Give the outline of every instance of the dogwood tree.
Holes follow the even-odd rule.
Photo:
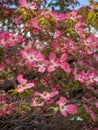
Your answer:
[[[22,114],[27,112],[33,110],[34,114],[36,113],[41,114],[54,113],[60,112],[66,118],[72,119],[76,120],[79,116],[83,120],[88,120],[96,122],[98,119],[97,117],[98,113],[97,108],[98,110],[98,66],[97,68],[98,60],[98,39],[90,30],[91,25],[96,28],[97,26],[97,3],[92,3],[87,7],[81,8],[77,10],[73,7],[74,1],[66,2],[68,1],[63,1],[63,4],[60,3],[60,7],[61,11],[64,10],[63,13],[52,10],[53,9],[44,8],[45,4],[45,1],[38,0],[32,1],[21,0],[15,1],[10,0],[6,2],[2,0],[0,7],[1,8],[0,15],[0,75],[0,116],[13,113],[13,111],[17,113]],[[10,8],[12,3],[17,4],[17,10],[11,10]],[[96,19],[92,24],[90,20],[96,12],[96,17],[93,18]],[[72,5],[72,9],[68,9],[69,5]],[[67,7],[66,4],[64,6],[64,2],[67,3]],[[51,4],[46,6],[48,7],[52,5]],[[40,6],[44,5],[42,9]],[[58,1],[58,6],[60,1]]]

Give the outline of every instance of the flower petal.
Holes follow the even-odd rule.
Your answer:
[[[21,7],[26,6],[27,2],[26,0],[18,0],[19,3]]]
[[[95,123],[96,120],[96,116],[95,113],[91,110],[90,109],[89,113]]]
[[[52,72],[55,71],[55,67],[51,66],[48,67],[48,72]]]
[[[21,74],[17,76],[17,78],[18,82],[22,84],[26,84],[27,82],[27,80],[25,79],[23,79],[23,74],[22,76]]]
[[[66,117],[67,116],[67,112],[64,110],[63,112],[62,110],[60,111],[62,115]]]
[[[69,64],[66,62],[64,62],[61,66],[61,67],[65,72],[69,74],[71,71]]]
[[[68,55],[66,53],[62,54],[62,55],[60,59],[61,62],[63,62],[67,60],[68,59]]]
[[[50,53],[49,57],[50,61],[55,61],[56,57],[56,54],[54,53]]]
[[[44,73],[46,69],[44,66],[40,66],[42,67],[39,67],[38,72]]]
[[[51,92],[50,95],[51,98],[58,94],[58,91],[53,91],[55,92]]]
[[[60,106],[62,104],[66,104],[67,101],[65,97],[61,96],[60,99],[55,103]]]
[[[78,111],[76,106],[72,104],[70,104],[66,106],[66,111],[70,114],[74,114],[78,112],[76,111]]]
[[[23,58],[27,58],[28,54],[25,50],[21,50],[20,52]]]
[[[26,85],[25,89],[29,89],[35,86],[34,85],[33,83],[29,83],[27,84]]]

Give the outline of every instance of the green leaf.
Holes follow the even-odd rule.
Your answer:
[[[18,93],[17,89],[12,89],[8,91],[8,93],[12,93],[13,95],[18,94]]]
[[[93,18],[94,16],[94,12],[89,12],[87,18],[89,20]]]
[[[60,110],[59,109],[58,107],[49,107],[48,110],[52,110],[50,109],[54,110],[55,114],[56,113]]]
[[[23,99],[25,98],[25,93],[21,93],[21,94],[18,95]]]
[[[86,81],[86,84],[87,86],[90,85],[90,81]]]
[[[23,104],[22,107],[24,109],[27,111],[30,111],[31,109],[31,107],[26,105],[27,104]]]

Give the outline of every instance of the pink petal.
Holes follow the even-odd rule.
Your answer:
[[[95,41],[95,37],[92,35],[90,35],[87,39],[88,42],[94,42]]]
[[[64,62],[61,67],[66,73],[70,73],[71,71],[69,64],[66,62]]]
[[[95,113],[91,110],[90,109],[89,113],[95,123],[96,120],[96,116]]]
[[[56,104],[61,105],[62,104],[66,104],[67,101],[65,97],[61,96],[60,98],[56,103]]]
[[[44,73],[46,69],[46,68],[42,66],[43,67],[39,67],[38,71],[42,73]]]
[[[58,91],[55,91],[50,93],[50,97],[53,97],[58,94]]]
[[[26,84],[27,82],[27,80],[25,79],[23,79],[23,74],[22,76],[21,74],[17,76],[17,78],[18,82],[22,84]]]
[[[55,63],[58,68],[61,64],[60,60],[58,58]]]
[[[85,103],[83,106],[87,113],[89,113],[89,110],[87,105]]]
[[[51,63],[47,60],[45,60],[43,61],[44,65],[48,67],[50,64]]]
[[[35,92],[35,96],[41,96],[43,95],[39,92]]]
[[[24,62],[26,63],[25,64],[28,66],[37,67],[37,65],[35,61],[32,61],[32,62],[28,60]]]
[[[62,54],[62,55],[60,59],[61,62],[63,62],[67,60],[68,59],[68,55],[66,53]]]
[[[95,113],[91,110],[89,110],[87,105],[85,103],[83,106],[87,113],[92,117],[93,121],[96,121],[96,117]]]
[[[76,106],[71,104],[70,104],[66,106],[66,111],[71,114],[74,114],[78,112],[76,111],[78,111]]]
[[[55,69],[53,66],[49,66],[51,67],[48,67],[48,72],[52,72],[56,70]]]
[[[33,50],[35,49],[30,49],[29,52],[30,55],[35,56],[37,55],[37,51]]]
[[[76,30],[81,26],[86,26],[86,24],[80,21],[76,23],[75,26],[75,30]]]
[[[46,87],[48,87],[49,84],[47,79],[45,78],[41,78],[40,80],[42,84]]]
[[[38,24],[38,18],[36,17],[30,20],[30,25],[34,27],[39,27]]]
[[[26,88],[25,86],[26,89],[34,87],[34,84],[33,83],[30,83],[26,84]]]
[[[31,66],[33,67],[37,67],[37,66],[36,62],[31,62]]]
[[[65,111],[60,111],[62,115],[66,117],[67,116],[67,112],[64,110]]]
[[[24,75],[20,74],[17,76],[17,80],[21,78],[23,78],[23,76]]]
[[[20,93],[24,92],[24,88],[20,85],[18,85],[18,89],[17,87],[19,93]]]
[[[56,54],[54,53],[50,53],[49,57],[50,61],[55,61],[56,57]]]
[[[74,10],[70,13],[74,16],[78,15],[77,14],[77,11]]]
[[[60,98],[60,102],[64,103],[64,105],[67,101],[65,97],[61,96]]]
[[[61,21],[65,19],[70,17],[70,15],[68,14],[64,15],[66,14],[59,14],[59,20]]]
[[[25,50],[22,50],[20,51],[23,58],[27,58],[28,54]]]
[[[60,48],[59,47],[58,43],[55,41],[53,43],[52,41],[52,46],[56,49]]]
[[[37,61],[43,61],[45,59],[43,55],[40,53],[38,53],[37,58],[36,62]]]
[[[16,38],[16,42],[21,43],[23,41],[23,37],[21,36],[17,36]]]
[[[26,0],[18,0],[18,1],[21,7],[22,6],[26,6],[27,2]]]
[[[34,2],[33,1],[30,5],[30,8],[33,10],[38,9],[36,7],[36,3]]]

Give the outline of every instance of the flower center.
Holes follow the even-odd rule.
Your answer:
[[[22,84],[23,87],[26,87],[26,84]]]
[[[65,106],[63,105],[62,104],[60,108],[63,110],[65,109]]]
[[[53,62],[51,62],[51,66],[55,66],[55,63]]]
[[[35,60],[34,59],[34,57],[32,55],[27,58],[31,61]]]
[[[45,94],[44,92],[43,96],[47,96],[46,92]]]

